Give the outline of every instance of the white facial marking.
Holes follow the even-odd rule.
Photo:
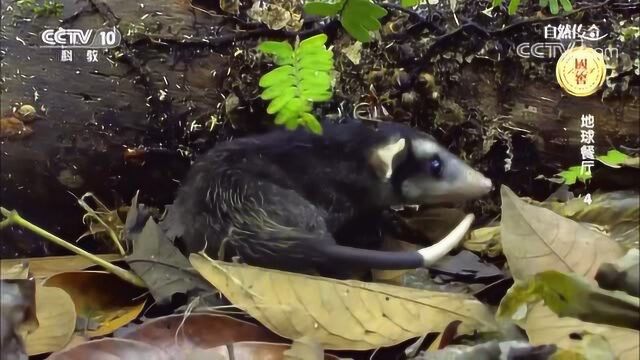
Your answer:
[[[405,148],[405,139],[401,138],[396,142],[382,147],[377,150],[375,155],[379,163],[378,166],[380,166],[381,170],[385,179],[389,179],[391,177],[393,169],[392,164],[394,157]]]
[[[424,139],[417,139],[412,141],[412,145],[414,154],[419,158],[428,158],[435,154],[440,152],[440,146],[436,143],[432,141]]]

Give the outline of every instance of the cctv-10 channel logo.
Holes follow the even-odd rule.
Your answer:
[[[605,34],[601,34],[599,29],[595,24],[588,27],[579,24],[561,24],[557,26],[547,24],[544,28],[544,37],[545,41],[533,43],[525,42],[518,45],[516,49],[518,56],[525,58],[544,58],[553,59],[558,57],[567,50],[588,44],[594,44],[608,36]],[[614,48],[606,48],[604,49],[595,47],[594,50],[606,57],[613,58],[617,58],[618,53],[618,49]]]
[[[77,29],[70,29],[58,28],[57,30],[51,29],[46,30],[41,33],[41,39],[45,45],[41,46],[45,48],[80,48],[103,49],[114,48],[119,46],[122,38],[116,27],[96,30],[92,29],[85,30]]]

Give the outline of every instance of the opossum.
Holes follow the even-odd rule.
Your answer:
[[[415,252],[399,252],[381,251],[374,248],[356,248],[343,234],[353,234],[344,228],[355,222],[365,225],[390,206],[434,204],[461,201],[484,195],[492,189],[492,182],[441,146],[430,136],[409,126],[381,121],[375,128],[355,121],[344,124],[324,124],[323,135],[315,135],[304,130],[290,131],[281,129],[266,134],[232,140],[218,145],[195,161],[181,185],[165,222],[172,237],[177,237],[187,253],[204,251],[215,259],[238,260],[253,265],[292,271],[328,274],[338,277],[354,269],[404,269],[427,267],[445,255],[457,245],[471,226],[473,215],[468,214],[453,231],[438,243]]]

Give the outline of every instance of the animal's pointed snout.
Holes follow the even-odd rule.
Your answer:
[[[470,185],[475,188],[476,192],[481,194],[485,194],[491,191],[493,187],[492,181],[481,173],[475,170],[471,169],[467,171],[467,178]]]

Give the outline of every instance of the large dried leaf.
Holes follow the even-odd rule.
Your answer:
[[[4,259],[0,260],[0,268],[3,273],[8,269],[18,264],[25,262],[29,265],[29,271],[37,278],[41,278],[48,277],[55,274],[63,272],[81,270],[95,265],[93,262],[85,257],[78,255],[73,255],[69,256],[62,256],[16,259]],[[106,254],[97,256],[109,262],[120,260],[123,258],[117,254]]]
[[[226,346],[219,346],[214,348],[203,350],[196,350],[192,352],[186,360],[255,360],[259,359],[274,360],[285,360],[284,354],[289,348],[289,344],[258,342],[239,342]],[[324,360],[340,360],[334,355],[324,354]]]
[[[130,359],[142,359],[201,360],[283,359],[283,352],[289,349],[289,343],[283,343],[283,339],[260,326],[226,316],[207,313],[171,315],[151,320],[138,327],[133,327],[124,337],[86,342],[69,348],[52,355],[51,359],[107,359],[111,358]],[[327,355],[324,359],[337,360],[334,356]]]
[[[504,253],[507,259],[514,278],[525,281],[540,271],[555,270],[563,272],[573,272],[592,279],[601,263],[614,260],[624,255],[622,248],[614,241],[605,235],[588,229],[572,220],[563,217],[547,209],[537,207],[526,203],[520,199],[506,186],[501,187],[502,202],[501,235]]]
[[[541,206],[547,207],[564,216],[579,221],[597,224],[614,226],[622,222],[633,222],[637,224],[637,220],[640,215],[640,196],[638,192],[630,191],[618,191],[606,193],[595,193],[592,197],[592,203],[585,203],[584,198],[573,198],[565,202],[553,201],[544,201]]]
[[[83,343],[60,352],[52,354],[48,359],[51,360],[87,360],[85,359],[98,360],[131,359],[158,360],[175,360],[167,355],[160,349],[144,343],[125,339],[111,338],[102,338],[104,339],[95,340]]]
[[[56,351],[63,348],[70,340],[74,332],[76,320],[76,314],[74,304],[70,296],[63,289],[52,287],[36,286],[36,317],[40,326],[34,331],[24,335],[25,347],[28,355],[34,355]]]
[[[583,198],[573,198],[565,202],[553,201],[545,201],[539,205],[548,208],[559,214],[572,219],[576,221],[588,223],[597,225],[600,230],[622,245],[628,247],[637,247],[639,239],[640,227],[638,220],[640,216],[640,195],[635,191],[618,191],[606,193],[595,193],[592,197],[592,203],[585,203]]]
[[[571,334],[580,334],[584,332],[599,335],[606,339],[616,355],[618,360],[637,360],[640,356],[640,332],[635,330],[606,325],[595,324],[568,317],[560,318],[552,311],[541,303],[538,303],[531,308],[526,319],[524,326],[530,341],[533,344],[556,344],[559,348],[570,349],[579,346],[579,341],[571,338]]]
[[[160,360],[284,360],[283,353],[289,348],[289,344],[259,342],[243,342],[231,343],[207,349],[196,348],[192,349],[182,349],[186,352],[174,353],[168,353],[150,343],[118,338],[104,338],[99,340],[89,341],[51,355],[48,360],[83,360],[87,359],[96,360],[131,359]],[[339,360],[334,355],[324,355],[325,360]]]
[[[327,349],[337,349],[364,350],[393,345],[429,332],[440,332],[453,320],[461,320],[460,332],[464,333],[475,329],[486,330],[495,329],[493,316],[481,302],[462,294],[444,293],[350,280],[342,281],[211,260],[197,254],[191,254],[190,260],[195,269],[217,288],[236,306],[244,310],[277,334],[295,340],[303,339],[312,340]]]
[[[637,221],[640,211],[640,203],[639,194],[634,191],[619,191],[604,193],[595,193],[592,197],[592,204],[585,203],[584,198],[573,198],[573,194],[565,188],[561,188],[548,199],[543,202],[539,202],[526,197],[521,199],[529,204],[549,209],[558,214],[581,223],[591,229],[605,234],[626,248],[637,247],[640,236],[640,226]],[[468,238],[464,240],[462,246],[469,250],[482,253],[492,257],[502,254],[502,249],[500,233],[500,226],[482,228],[471,231]]]
[[[135,319],[141,313],[147,298],[142,296],[145,290],[122,280],[118,277],[110,273],[99,271],[85,271],[83,272],[67,272],[54,275],[46,280],[42,285],[56,287],[62,289],[71,296],[82,328],[87,335],[93,337],[109,334]]]
[[[277,341],[281,339],[263,327],[227,316],[204,313],[193,313],[188,315],[181,314],[165,316],[147,321],[140,326],[123,335],[125,339],[140,341],[160,348],[172,358],[177,358],[182,354],[191,352],[195,349],[206,349],[242,341]]]

